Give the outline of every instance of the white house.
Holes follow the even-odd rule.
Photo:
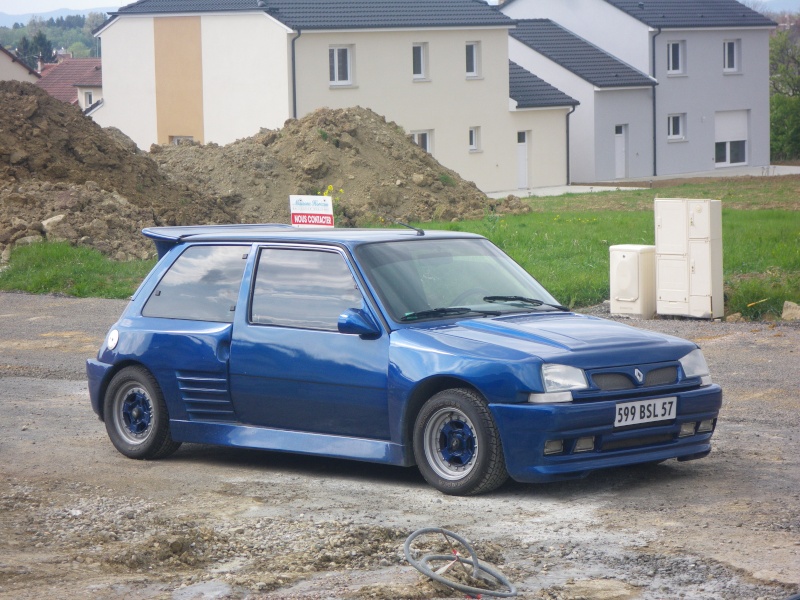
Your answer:
[[[517,20],[517,27],[510,31],[509,56],[527,70],[546,75],[549,82],[579,101],[580,105],[570,119],[570,182],[592,182],[651,175],[653,166],[652,121],[652,97],[655,80],[548,19]]]
[[[517,73],[512,86],[508,52],[508,32],[514,20],[479,0],[223,0],[142,0],[118,10],[97,32],[103,47],[103,104],[91,114],[99,124],[119,127],[141,147],[185,138],[222,144],[256,133],[260,127],[280,128],[288,117],[301,117],[319,107],[341,108],[357,105],[368,107],[401,125],[445,166],[452,168],[487,192],[563,184],[567,179],[567,116],[577,102],[530,73]]]
[[[676,175],[738,165],[762,166],[769,164],[769,33],[776,25],[766,17],[733,0],[509,0],[502,8],[503,13],[515,19],[550,19],[634,68],[655,78],[659,84],[653,87],[651,100],[653,159],[651,175]],[[551,82],[552,71],[542,71],[537,74]],[[609,121],[604,128],[616,127],[620,122]]]

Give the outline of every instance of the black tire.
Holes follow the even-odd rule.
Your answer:
[[[444,493],[452,495],[472,495],[490,491],[502,485],[508,477],[502,446],[497,428],[486,404],[480,395],[470,390],[457,388],[445,390],[436,394],[425,403],[417,416],[413,433],[414,454],[419,470],[429,484]]]
[[[138,459],[154,459],[166,457],[176,451],[182,443],[172,440],[169,429],[169,416],[159,385],[150,372],[141,366],[125,367],[113,377],[107,389],[104,400],[104,420],[109,438],[118,451],[128,457]]]

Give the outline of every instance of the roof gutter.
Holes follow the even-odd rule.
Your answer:
[[[298,119],[297,106],[297,96],[296,61],[296,42],[302,34],[302,30],[298,28],[296,36],[292,38],[291,45],[292,76],[292,116],[294,119]]]
[[[566,116],[566,185],[571,185],[570,172],[570,115],[576,110],[576,106],[574,104],[571,109]]]
[[[653,154],[653,176],[658,176],[657,165],[657,126],[656,103],[656,92],[657,84],[652,87],[652,120]],[[652,63],[652,69],[651,76],[657,80],[656,75],[656,37],[662,33],[661,28],[657,28],[657,31],[651,39],[652,47],[651,51]]]

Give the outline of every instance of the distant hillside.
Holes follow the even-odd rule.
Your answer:
[[[45,21],[51,18],[65,17],[69,15],[87,15],[92,12],[97,13],[97,12],[108,13],[117,10],[121,4],[101,8],[83,9],[60,9],[48,12],[17,14],[9,14],[0,12],[0,27],[12,27],[14,23],[21,23],[25,26],[34,15],[40,17]]]

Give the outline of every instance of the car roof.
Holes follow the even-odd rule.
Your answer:
[[[417,229],[412,227],[388,229],[344,228],[299,228],[281,224],[237,224],[231,225],[178,226],[144,228],[142,233],[156,243],[159,256],[163,256],[173,246],[190,242],[257,242],[286,241],[309,243],[331,243],[352,247],[365,243],[410,240],[414,239],[483,238],[477,234],[450,231]]]

